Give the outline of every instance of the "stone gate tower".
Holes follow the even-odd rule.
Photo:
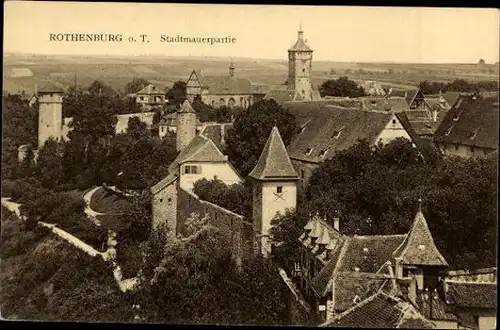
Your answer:
[[[39,112],[38,127],[38,150],[42,147],[48,139],[52,137],[56,140],[61,140],[62,134],[62,104],[64,91],[60,87],[52,85],[47,85],[38,91]]]
[[[177,113],[177,126],[176,139],[177,151],[183,150],[193,139],[196,135],[196,111],[192,107],[189,101],[185,100]]]
[[[271,251],[271,240],[269,236],[269,232],[271,225],[271,221],[277,213],[284,214],[287,209],[295,209],[296,205],[298,176],[292,165],[279,132],[278,128],[274,126],[257,163],[255,167],[249,175],[252,180],[253,186],[253,216],[254,230],[259,238],[260,250],[266,257]]]
[[[294,99],[299,100],[313,100],[313,91],[311,83],[311,76],[312,64],[313,50],[309,47],[304,39],[302,28],[300,26],[298,33],[298,38],[294,45],[288,50],[289,64],[289,71],[288,84],[294,93]]]

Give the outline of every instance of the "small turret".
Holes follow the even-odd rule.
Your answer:
[[[196,135],[196,111],[192,107],[189,101],[185,100],[177,113],[177,135],[176,139],[177,151],[180,151],[186,147],[193,139]]]
[[[231,58],[231,60],[229,68],[229,75],[230,77],[234,77],[235,73],[235,67],[233,62]]]

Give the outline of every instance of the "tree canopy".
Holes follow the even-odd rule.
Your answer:
[[[335,80],[328,80],[322,83],[319,88],[320,93],[321,97],[327,96],[350,97],[350,98],[364,96],[366,95],[364,89],[353,81],[349,80],[347,76],[342,76]]]
[[[227,130],[226,145],[227,153],[230,160],[242,176],[246,176],[254,167],[271,132],[273,126],[276,125],[286,146],[289,144],[297,130],[294,116],[273,99],[259,101],[250,106],[246,111],[240,113],[235,119],[232,128]]]
[[[135,93],[141,90],[150,84],[150,83],[147,79],[134,77],[131,81],[127,82],[125,86],[125,92],[126,94],[130,94]]]
[[[177,106],[183,103],[187,96],[186,93],[186,82],[182,81],[175,81],[172,87],[167,91],[166,96],[169,102],[169,105],[176,106]]]

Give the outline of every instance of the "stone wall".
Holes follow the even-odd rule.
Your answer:
[[[185,229],[185,221],[189,218],[192,213],[196,213],[202,216],[207,215],[210,219],[210,223],[217,228],[228,238],[231,243],[231,247],[234,257],[239,262],[254,252],[253,226],[251,222],[246,221],[244,217],[214,204],[200,199],[197,195],[179,187],[178,194],[177,229],[177,233],[183,233]]]

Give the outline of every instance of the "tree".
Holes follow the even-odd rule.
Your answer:
[[[51,189],[64,182],[64,168],[62,162],[63,153],[62,151],[63,145],[51,138],[50,138],[39,151],[36,167],[36,172],[37,176],[44,187]]]
[[[236,117],[232,128],[228,129],[226,141],[227,151],[229,158],[241,175],[245,176],[252,170],[256,163],[268,138],[273,126],[277,125],[285,145],[288,145],[295,134],[297,130],[294,116],[275,101],[271,99],[258,101]]]
[[[327,96],[355,97],[366,96],[364,89],[353,81],[348,79],[348,77],[344,76],[334,80],[328,80],[322,83],[319,89],[320,93],[322,97]]]
[[[145,136],[149,134],[148,128],[146,123],[140,120],[140,118],[136,116],[132,116],[134,117],[129,118],[126,132],[131,135],[134,139],[137,139],[141,137],[141,136]]]
[[[479,58],[478,64],[483,65],[485,64],[485,60],[481,58],[480,60]]]
[[[18,94],[4,94],[2,99],[3,103],[2,113],[3,111],[2,142],[2,178],[14,178],[17,176],[18,158],[18,148],[22,145],[30,145],[33,147],[37,147],[37,134],[38,108],[29,108],[28,100],[24,99]]]
[[[168,100],[171,105],[177,106],[183,103],[187,96],[186,93],[186,82],[182,81],[176,81],[172,87],[168,90],[166,96]]]
[[[210,218],[202,218],[197,214],[192,214],[187,221],[186,236],[170,240],[165,245],[163,258],[155,269],[151,280],[147,279],[143,282],[143,288],[137,298],[149,321],[166,323],[193,324],[201,323],[216,324],[286,324],[286,306],[283,302],[286,298],[286,288],[273,264],[268,260],[257,257],[246,260],[239,269],[232,259],[227,238],[216,228],[210,225]]]
[[[150,83],[147,79],[143,78],[138,78],[134,77],[131,81],[126,83],[125,88],[125,92],[126,94],[130,94],[135,93],[141,90],[150,84]]]
[[[90,94],[97,95],[101,96],[114,97],[118,95],[119,94],[108,85],[100,81],[96,80],[87,88],[87,90]]]
[[[201,179],[194,183],[194,188],[193,192],[202,199],[218,205],[231,211],[249,218],[252,216],[252,191],[249,182],[233,184],[229,186],[219,180],[215,179],[211,180]]]
[[[318,169],[314,171],[306,191],[307,205],[302,207],[312,213],[316,212],[332,220],[336,212],[340,214],[341,232],[348,234],[369,235],[407,233],[415,216],[417,199],[424,199],[424,212],[437,246],[452,266],[465,268],[484,267],[494,264],[496,242],[493,236],[496,232],[497,164],[493,161],[480,159],[440,158],[429,161],[420,156],[420,151],[412,147],[411,142],[403,139],[397,139],[387,144],[372,147],[362,140],[349,149],[339,152],[330,160],[323,163]]]

